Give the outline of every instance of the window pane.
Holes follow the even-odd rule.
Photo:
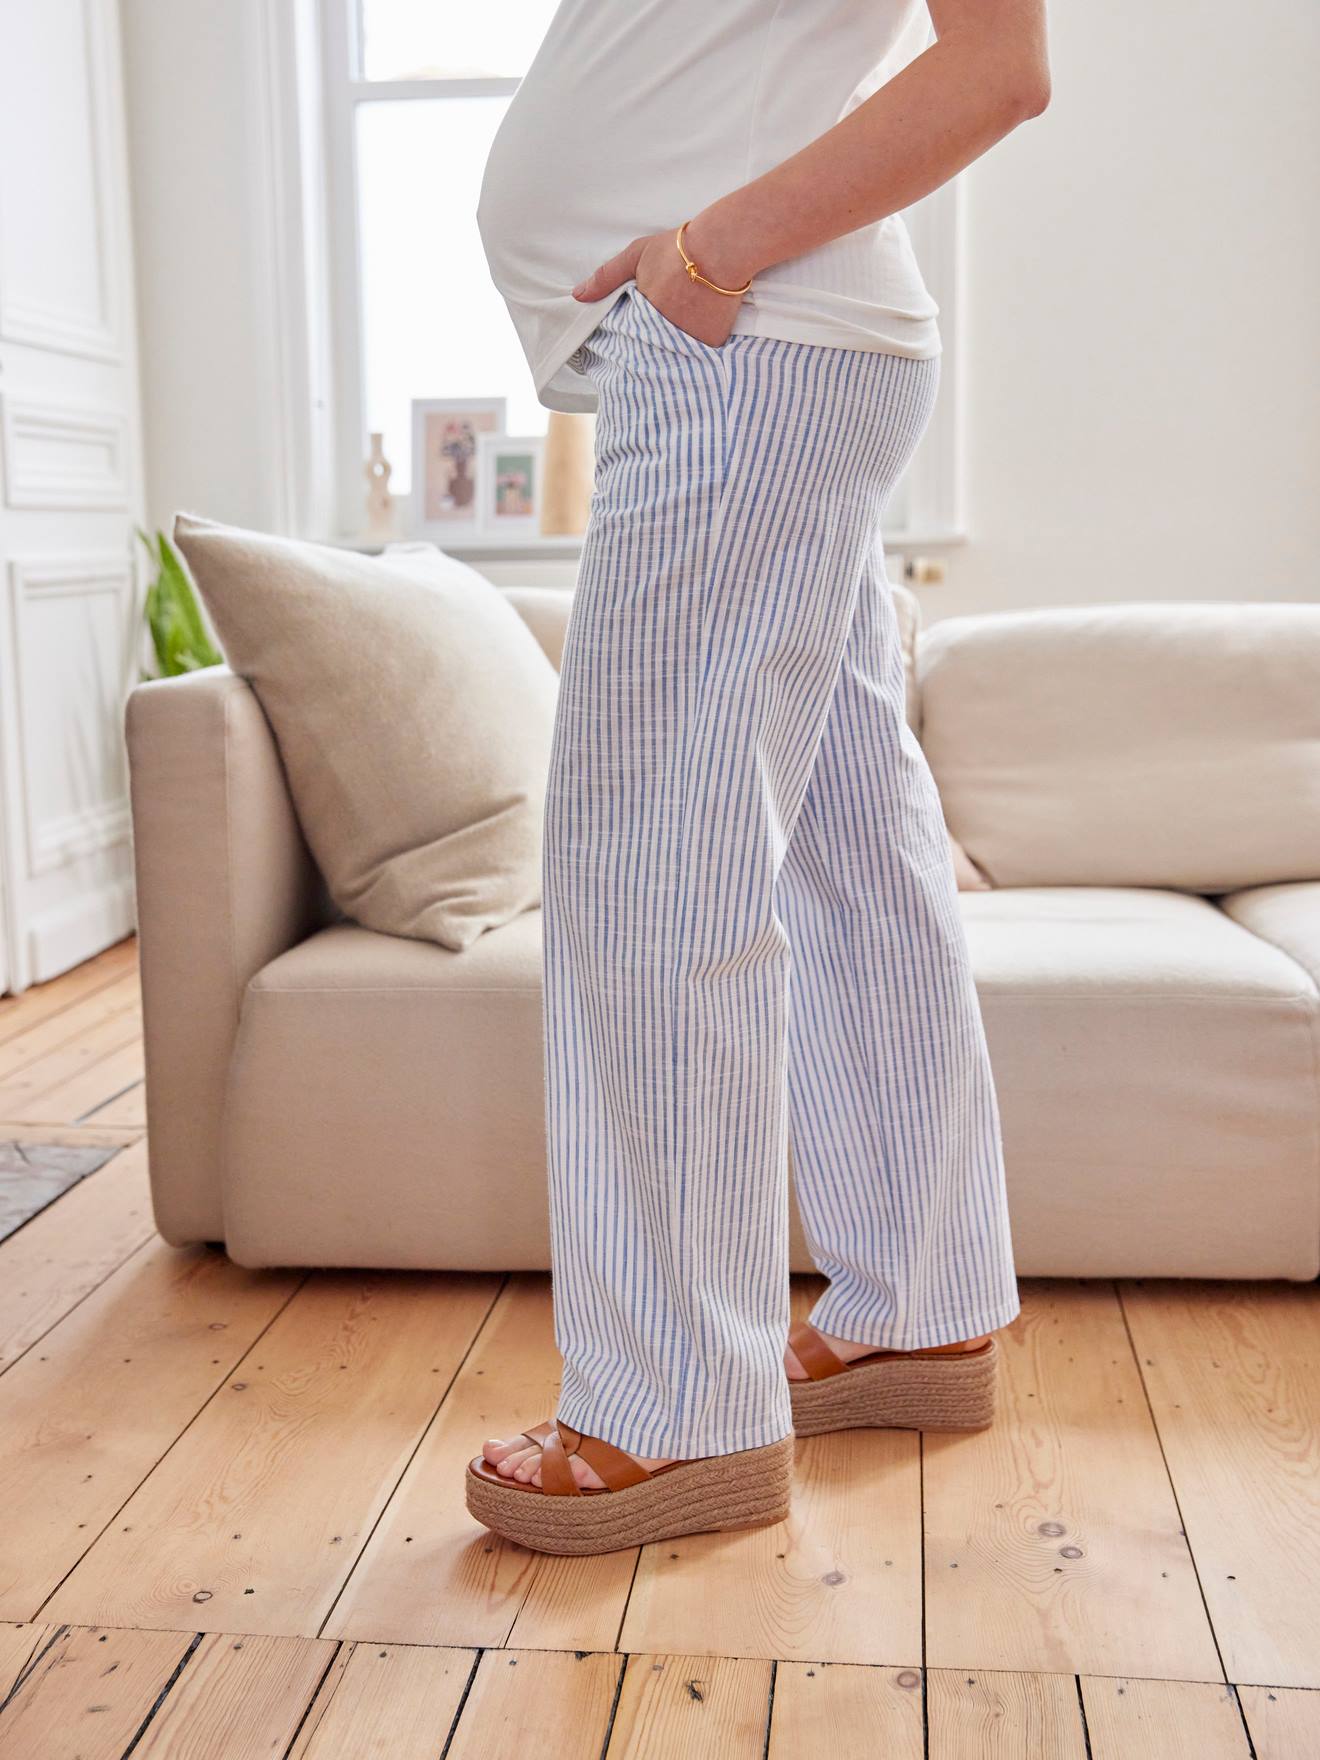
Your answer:
[[[365,404],[368,429],[383,431],[385,452],[394,468],[390,489],[405,494],[410,486],[410,402],[413,397],[506,396],[508,430],[521,435],[545,432],[549,413],[536,399],[531,376],[504,303],[491,282],[474,217],[485,160],[508,101],[507,97],[366,103],[357,107]]]
[[[446,4],[441,0],[360,0],[364,77],[369,80],[478,77],[522,77],[556,10],[556,0],[470,0],[464,5]]]

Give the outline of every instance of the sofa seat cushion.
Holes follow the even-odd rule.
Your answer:
[[[1022,1274],[1314,1276],[1320,1230],[1316,1159],[1316,986],[1298,963],[1206,901],[1171,892],[1074,888],[963,893],[961,900],[1001,1100],[1015,1246]],[[229,1252],[242,1264],[548,1269],[541,1017],[540,912],[532,911],[483,936],[463,954],[342,923],[326,928],[265,966],[247,988],[229,1080],[224,1145],[224,1221]],[[810,1270],[795,1199],[790,1198],[790,1268]]]
[[[551,1263],[545,1156],[539,909],[488,932],[462,954],[346,924],[330,926],[270,962],[247,987],[230,1075],[225,1115],[223,1192],[225,1240],[232,1258],[245,1265],[333,1265],[484,1270],[548,1269]],[[811,1269],[795,1201],[790,1201],[790,1248],[794,1270]]]
[[[1259,937],[1283,951],[1309,974],[1320,987],[1320,880],[1245,889],[1224,896],[1217,901],[1227,915]]]
[[[227,1249],[239,1263],[471,1268],[543,1264],[545,1257],[545,1184],[540,976],[540,911],[535,909],[485,933],[461,954],[418,940],[379,934],[350,923],[331,925],[275,959],[253,978],[244,999],[226,1105],[223,1201]]]
[[[1206,894],[1257,884],[1317,878],[1320,869],[1320,605],[1297,603],[1176,603],[1057,608],[948,618],[923,633],[918,650],[923,747],[936,779],[950,830],[998,886],[1083,885],[1173,887]]]
[[[1175,1265],[1186,1275],[1312,1277],[1320,1267],[1320,1174],[1316,1156],[1318,999],[1315,981],[1287,952],[1252,933],[1211,902],[1174,891],[1080,888],[1007,889],[962,895],[961,901],[1000,1100],[1017,1261],[1023,1274],[1159,1273]]]

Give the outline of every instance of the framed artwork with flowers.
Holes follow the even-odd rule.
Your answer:
[[[431,540],[440,546],[477,538],[483,531],[482,511],[490,495],[483,479],[483,439],[504,432],[507,404],[505,397],[416,399],[412,401],[412,462],[411,535]]]
[[[479,478],[482,484],[481,528],[484,538],[509,543],[539,539],[542,495],[545,434],[526,436],[498,433],[479,436]]]

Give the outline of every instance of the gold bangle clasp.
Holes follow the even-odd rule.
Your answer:
[[[683,235],[689,221],[685,220],[676,232],[676,244],[683,261],[690,280],[701,282],[719,293],[736,297],[746,293],[752,285],[751,278],[740,288],[732,289],[719,286],[701,273],[684,248]]]

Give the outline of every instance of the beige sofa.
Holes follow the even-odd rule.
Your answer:
[[[1016,1253],[1023,1274],[1314,1278],[1320,1262],[1320,606],[1163,604],[946,619],[916,638],[910,709],[939,782],[950,827],[997,885],[962,897],[1001,1105]],[[136,688],[127,715],[144,995],[150,1164],[157,1223],[170,1242],[221,1241],[242,1264],[544,1269],[550,1262],[544,1176],[538,911],[526,913],[461,952],[372,932],[337,918],[305,848],[269,727],[248,685],[220,669]],[[556,662],[571,595],[522,588],[509,593]],[[811,1269],[794,1204],[791,1265]]]

